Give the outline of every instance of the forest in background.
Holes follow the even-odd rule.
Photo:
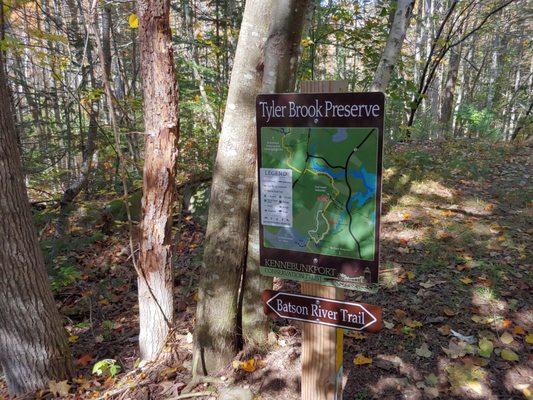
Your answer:
[[[138,354],[134,348],[137,318],[130,313],[135,304],[137,247],[142,234],[140,230],[145,134],[138,11],[134,2],[74,0],[0,0],[0,45],[8,86],[8,101],[14,123],[32,214],[52,289],[66,324],[80,376],[71,384],[81,393],[102,394],[102,390],[117,390],[118,371],[137,371]],[[511,298],[526,297],[514,303],[515,310],[528,310],[527,288],[517,282],[530,275],[521,268],[518,277],[493,252],[498,251],[529,266],[531,259],[525,247],[531,234],[526,221],[485,221],[500,250],[488,249],[488,254],[470,254],[442,261],[440,253],[464,239],[454,215],[461,192],[479,190],[480,210],[466,211],[467,218],[479,218],[491,209],[492,188],[455,186],[484,180],[496,166],[509,191],[494,198],[511,196],[512,210],[530,217],[528,159],[521,151],[531,143],[533,70],[531,7],[527,1],[434,1],[415,1],[399,56],[386,89],[385,160],[388,176],[384,192],[384,210],[414,231],[422,225],[448,218],[453,220],[430,238],[441,244],[427,250],[436,264],[452,265],[454,272],[480,268],[485,280],[456,283],[467,287],[473,283],[493,291],[490,297],[480,288],[482,300],[494,315],[494,293],[506,292],[499,286],[503,275],[510,274]],[[175,73],[179,89],[179,136],[176,179],[179,206],[173,216],[175,309],[180,314],[170,339],[179,365],[189,362],[194,318],[202,267],[203,254],[210,186],[223,122],[245,5],[243,1],[219,0],[212,1],[179,0],[170,3],[169,13]],[[397,1],[317,1],[305,10],[297,52],[299,60],[294,84],[309,80],[344,80],[351,91],[369,91],[392,28]],[[384,290],[395,296],[401,283],[413,286],[420,276],[422,290],[440,286],[446,279],[421,270],[415,254],[421,250],[411,234],[403,233],[385,245]],[[444,389],[464,395],[459,375],[472,374],[470,382],[480,382],[482,397],[492,388],[483,381],[489,378],[460,368],[447,373],[448,383],[411,377],[425,397]],[[172,363],[158,369],[153,380],[125,375],[143,387],[173,380],[175,386],[158,386],[156,393],[179,394],[190,376]],[[417,340],[417,320],[390,308],[399,335],[404,335],[420,360],[431,358]],[[426,190],[451,203],[434,206],[442,214],[427,216],[401,207],[428,207],[404,196]],[[526,333],[531,320],[523,314],[520,320],[506,316],[490,323],[510,321],[507,326],[530,354]],[[283,348],[297,338],[300,327],[278,326],[276,346]],[[234,365],[236,371],[245,375],[262,368],[246,365],[251,350],[240,345],[242,363]],[[517,390],[529,398],[528,386],[508,387],[499,380],[494,393]],[[512,226],[522,233],[510,244],[505,234]],[[43,396],[70,392],[53,384]],[[470,352],[450,346],[453,360]],[[477,344],[501,340],[500,330],[497,338],[484,335]],[[442,311],[446,319],[459,313]],[[120,360],[121,346],[128,349]],[[525,348],[513,348],[520,356]],[[486,368],[498,370],[498,362]],[[482,246],[472,237],[472,246]],[[476,265],[478,255],[485,261]]]
[[[51,200],[78,180],[89,157],[96,162],[90,191],[121,184],[116,173],[119,161],[114,136],[118,135],[131,187],[139,187],[139,172],[142,168],[142,93],[140,88],[137,23],[134,3],[95,2],[74,0],[60,2],[4,1],[0,36],[10,84],[10,92],[29,189],[33,200]],[[450,14],[447,2],[417,1],[400,57],[387,90],[387,138],[396,141],[409,137],[429,141],[441,137],[501,140],[529,137],[530,129],[521,130],[526,115],[530,115],[533,72],[530,23],[527,18],[527,2],[461,1]],[[180,182],[209,176],[216,149],[243,9],[243,1],[177,1],[171,3],[170,21],[180,95],[180,149],[178,174]],[[350,91],[368,91],[387,38],[391,16],[391,5],[387,2],[323,1],[316,9],[303,34],[298,80],[348,80]],[[111,86],[111,100],[105,96],[104,80]],[[496,15],[484,20],[491,11],[504,6]],[[116,113],[116,127],[112,127],[110,112]],[[417,110],[414,119],[409,118],[413,110]]]

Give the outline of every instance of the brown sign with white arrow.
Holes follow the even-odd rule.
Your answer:
[[[265,313],[269,316],[325,325],[334,327],[375,333],[380,331],[382,323],[381,318],[381,308],[374,305],[359,303],[353,303],[292,293],[281,292],[269,290],[265,290],[262,296]]]

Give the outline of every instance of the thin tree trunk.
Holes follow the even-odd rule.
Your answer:
[[[179,131],[178,92],[169,21],[170,0],[144,0],[137,3],[139,19],[139,33],[142,81],[144,94],[145,158],[143,178],[142,217],[142,233],[139,266],[141,275],[138,279],[140,329],[139,342],[141,358],[147,360],[155,359],[165,344],[169,330],[173,321],[173,275],[171,259],[172,253],[172,219],[176,196],[175,189]]]
[[[0,218],[2,222],[0,227],[0,284],[2,291],[0,298],[0,364],[6,377],[9,389],[12,394],[21,394],[47,387],[49,380],[67,380],[72,373],[72,366],[66,335],[49,286],[42,256],[37,241],[37,236],[32,223],[28,200],[22,174],[22,167],[17,149],[15,129],[8,101],[7,83],[4,73],[3,58],[0,53]]]
[[[378,91],[385,92],[391,77],[392,72],[400,53],[412,13],[414,4],[414,0],[398,0],[396,9],[386,45],[382,53],[377,69],[370,87],[370,91]]]
[[[452,129],[451,125],[455,91],[457,80],[461,56],[461,48],[459,48],[451,51],[448,68],[448,71],[445,83],[444,93],[441,106],[440,127],[442,134],[441,136],[448,139],[452,137]]]

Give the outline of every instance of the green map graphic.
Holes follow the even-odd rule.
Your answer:
[[[375,227],[378,156],[378,128],[302,128],[262,127],[261,132],[261,144],[262,168],[269,168],[292,170],[292,222],[284,226],[273,226],[263,223],[263,235],[265,247],[365,260],[373,260],[375,251]]]

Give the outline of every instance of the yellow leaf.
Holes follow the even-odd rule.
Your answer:
[[[416,276],[414,272],[410,271],[408,271],[407,274],[407,276],[409,280],[413,280],[415,277]]]
[[[504,360],[509,361],[518,361],[519,359],[518,355],[513,351],[508,349],[503,349],[500,354],[500,355]]]
[[[531,334],[526,335],[525,338],[526,343],[531,344],[533,344],[533,334],[529,333]]]
[[[411,216],[411,214],[409,213],[403,213],[403,218],[405,219],[409,219]]]
[[[345,335],[352,338],[356,340],[365,340],[367,339],[367,335],[357,331],[350,331],[345,334]]]
[[[74,343],[78,340],[79,336],[75,335],[70,335],[72,336],[69,336],[68,340],[70,343]]]
[[[233,360],[232,363],[232,367],[235,369],[239,369],[239,368],[241,364],[238,360]]]
[[[255,358],[250,358],[250,359],[240,364],[240,369],[241,369],[247,372],[251,373],[255,371],[257,367],[256,366],[256,362]]]
[[[130,28],[134,29],[138,29],[138,23],[139,25],[138,16],[134,13],[129,16],[128,20],[130,27]]]
[[[417,328],[422,327],[422,323],[420,321],[408,319],[404,322],[405,324],[405,325],[410,327],[411,328]]]
[[[366,357],[362,354],[358,354],[354,359],[353,361],[355,365],[363,365],[372,364],[372,358],[368,357]]]
[[[472,283],[473,281],[469,278],[461,278],[460,280],[463,284],[468,285]]]

